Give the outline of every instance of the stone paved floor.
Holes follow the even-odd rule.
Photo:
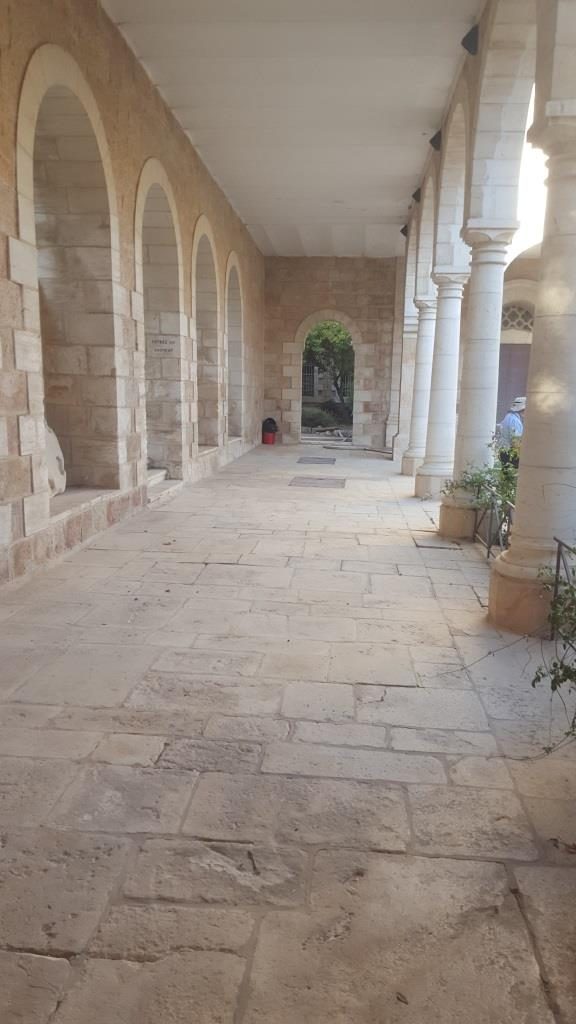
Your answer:
[[[561,1024],[576,1020],[576,761],[570,744],[549,758],[536,755],[566,727],[561,707],[528,685],[540,645],[496,632],[485,622],[486,566],[474,547],[441,546],[433,531],[436,509],[410,498],[410,483],[379,457],[309,448],[257,450],[209,481],[184,490],[163,508],[142,513],[36,579],[1,591],[0,840],[0,995],[2,1024]],[[295,477],[347,478],[344,489],[289,485]],[[298,464],[301,456],[337,456],[334,466]]]

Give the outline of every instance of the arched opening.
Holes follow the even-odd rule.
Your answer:
[[[147,466],[150,478],[154,476],[154,471],[165,471],[168,477],[177,479],[183,477],[183,393],[180,274],[178,246],[174,220],[166,193],[160,184],[154,183],[148,189],[142,214],[142,280],[144,303]]]
[[[336,437],[340,440],[351,442],[353,437],[355,353],[350,332],[339,320],[319,320],[307,334],[302,357],[302,397],[301,418],[302,438],[321,437]]]
[[[228,276],[226,314],[227,336],[227,401],[228,435],[230,439],[243,437],[244,393],[243,340],[243,315],[242,300],[239,276],[236,266],[232,265]]]
[[[101,154],[92,124],[83,105],[69,88],[55,85],[46,92],[38,110],[33,151],[33,202],[37,251],[40,324],[44,386],[44,408],[47,431],[46,452],[49,486],[52,496],[75,486],[103,489],[121,487],[119,461],[117,375],[113,297],[113,261],[109,197]]]
[[[215,262],[212,247],[206,234],[203,234],[197,248],[194,272],[195,277],[197,361],[198,403],[198,434],[199,450],[219,446],[221,438],[220,417],[220,362],[218,289]]]

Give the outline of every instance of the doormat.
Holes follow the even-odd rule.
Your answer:
[[[312,488],[344,488],[346,480],[342,478],[318,477],[313,477],[294,477],[290,482],[289,486],[293,487]]]
[[[319,464],[332,465],[336,463],[336,458],[309,457],[302,457],[298,459],[298,464]]]

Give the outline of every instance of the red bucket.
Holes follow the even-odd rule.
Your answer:
[[[262,437],[262,443],[265,445],[274,445],[275,443],[276,434],[272,432],[263,432]]]

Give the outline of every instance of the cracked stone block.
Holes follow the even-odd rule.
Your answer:
[[[497,755],[492,757],[471,756],[459,758],[449,758],[449,778],[455,785],[485,788],[508,789],[513,789],[512,779],[508,770],[506,759]]]
[[[184,833],[224,840],[249,841],[297,841],[307,844],[321,843],[371,846],[378,849],[404,850],[409,837],[409,826],[402,794],[399,789],[385,784],[352,781],[318,780],[221,775],[213,774],[201,778],[183,827]]]
[[[306,855],[300,851],[261,844],[255,846],[213,842],[201,842],[188,839],[153,839],[146,842],[139,854],[124,886],[125,895],[132,898],[168,901],[197,901],[201,904],[261,904],[292,905],[302,903],[305,897]]]
[[[239,990],[245,968],[245,961],[237,956],[226,953],[195,951],[170,954],[155,963],[137,963],[120,960],[89,960],[82,965],[76,983],[54,1016],[52,1024],[129,1024],[190,1024],[193,1020],[207,1024],[232,1024]]]
[[[124,766],[108,766],[84,769],[51,814],[51,824],[58,827],[91,831],[134,832],[177,832],[192,791],[197,774],[193,772],[163,771],[156,768],[140,768]]]
[[[488,723],[481,704],[476,694],[452,689],[442,690],[384,688],[359,686],[358,691],[358,717],[361,722],[409,727],[413,726],[475,731],[488,730]]]
[[[0,822],[3,828],[34,826],[42,823],[53,806],[80,769],[75,764],[66,764],[53,760],[30,759],[22,757],[1,757],[0,762]]]
[[[332,1024],[336,1021],[396,1024],[554,1024],[539,979],[539,970],[517,903],[509,890],[506,872],[498,865],[337,851],[318,854],[311,890],[312,912],[271,912],[264,920],[256,950],[245,1024],[292,1024],[296,1021]]]
[[[261,749],[257,744],[228,742],[203,738],[196,739],[178,739],[169,741],[158,762],[160,768],[178,768],[203,772],[210,771],[233,772],[257,772],[261,757]]]
[[[94,930],[125,862],[127,847],[123,841],[57,832],[35,831],[8,834],[0,846],[0,945],[42,952],[78,953],[84,948]]]
[[[551,984],[553,995],[566,1022],[576,1020],[576,873],[568,868],[525,866],[514,870],[524,901],[525,910],[535,935],[537,947],[544,964],[544,973]]]
[[[224,952],[242,952],[251,937],[255,922],[249,913],[236,909],[226,909],[207,907],[182,907],[159,905],[113,907],[105,918],[89,948],[90,956],[138,961],[159,959],[169,953],[190,949],[217,950]]]
[[[442,783],[447,780],[441,760],[422,754],[415,755],[376,750],[355,749],[348,747],[325,746],[293,743],[277,743],[268,745],[261,770],[271,773],[371,780],[377,779],[400,782]]]
[[[307,719],[318,721],[324,720],[338,722],[354,719],[354,694],[352,686],[342,685],[296,682],[287,684],[282,703],[282,714],[286,717],[296,719]]]
[[[2,1024],[48,1024],[69,979],[70,973],[70,966],[67,960],[20,953],[0,952],[0,999],[2,1006]]]
[[[389,685],[406,687],[417,685],[417,680],[407,648],[370,644],[347,643],[333,647],[329,671],[330,680],[340,682]]]
[[[520,802],[514,793],[501,790],[414,786],[409,789],[409,800],[417,849],[428,854],[501,857],[523,860],[535,859],[538,855],[530,826]]]
[[[419,751],[437,753],[481,755],[498,754],[497,746],[493,736],[489,733],[481,733],[436,729],[400,728],[391,728],[391,747],[396,750]]]
[[[164,747],[165,739],[159,736],[149,736],[130,734],[112,734],[103,738],[94,750],[91,756],[91,760],[104,763],[133,765],[146,767],[153,765],[159,757]]]

